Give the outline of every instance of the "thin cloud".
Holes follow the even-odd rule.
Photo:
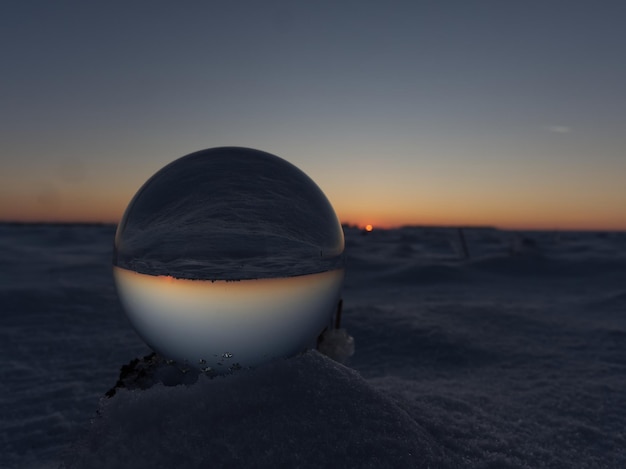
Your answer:
[[[545,129],[551,132],[556,133],[565,134],[573,132],[571,131],[573,130],[569,127],[560,125],[554,125],[550,126],[546,126]]]

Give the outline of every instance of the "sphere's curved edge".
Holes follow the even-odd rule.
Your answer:
[[[332,324],[344,277],[345,243],[343,230],[330,201],[310,177],[288,161],[266,152],[244,147],[226,146],[201,150],[179,158],[155,173],[135,194],[117,228],[113,253],[114,277],[121,302],[132,325],[145,342],[162,356],[198,368],[210,368],[219,374],[222,369],[255,366],[273,359],[289,356],[315,346],[320,333]]]

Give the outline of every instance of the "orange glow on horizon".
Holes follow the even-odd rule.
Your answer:
[[[545,230],[626,231],[626,217],[622,216],[623,208],[617,201],[611,205],[597,205],[591,202],[583,206],[572,201],[564,205],[546,198],[544,202],[533,200],[502,200],[492,199],[486,200],[455,202],[448,200],[408,200],[391,205],[382,203],[376,206],[372,204],[341,206],[337,204],[337,210],[340,220],[347,225],[362,227],[370,224],[380,229],[388,229],[406,226],[440,226],[493,227],[503,229]]]
[[[621,213],[622,207],[618,202],[602,205],[591,200],[584,205],[577,201],[565,201],[568,203],[546,199],[542,202],[529,197],[516,200],[501,200],[490,198],[459,200],[428,198],[407,198],[400,200],[379,200],[368,202],[354,197],[332,200],[341,223],[366,229],[368,225],[380,229],[389,229],[404,226],[488,226],[506,229],[626,231],[626,217],[616,217],[614,213]],[[59,198],[13,198],[13,203],[3,203],[0,209],[0,221],[34,223],[118,223],[132,195],[127,192],[110,196],[96,191],[89,193],[62,194]]]
[[[610,217],[590,216],[568,216],[564,212],[558,216],[547,213],[538,213],[534,216],[518,216],[514,212],[508,216],[490,216],[483,214],[464,214],[460,216],[449,212],[445,214],[429,215],[425,213],[420,216],[411,215],[403,216],[391,216],[367,217],[376,219],[369,223],[360,222],[364,217],[339,216],[343,225],[362,227],[367,231],[373,231],[375,225],[377,229],[392,229],[404,226],[477,227],[492,227],[502,229],[537,230],[625,231],[626,231],[626,220],[615,220]],[[63,212],[39,210],[27,211],[13,210],[0,213],[0,222],[35,223],[98,223],[117,224],[123,212],[119,210],[103,210],[87,209]]]

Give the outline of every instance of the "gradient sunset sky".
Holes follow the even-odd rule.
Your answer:
[[[132,2],[42,1],[2,2],[0,9],[2,72],[0,76],[0,221],[118,221],[134,193],[153,174],[170,161],[197,150],[219,146],[247,146],[276,154],[301,168],[325,191],[343,222],[378,226],[419,225],[492,225],[505,228],[592,229],[626,229],[626,1],[561,0],[487,1],[228,1],[138,1]]]

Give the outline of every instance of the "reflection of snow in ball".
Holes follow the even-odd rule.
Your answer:
[[[314,345],[319,333],[331,323],[343,279],[344,243],[342,229],[330,203],[311,179],[293,165],[271,154],[246,148],[222,147],[193,153],[177,160],[162,169],[146,182],[131,201],[117,229],[114,252],[114,274],[121,301],[132,324],[143,339],[165,357],[218,373],[244,366],[253,366],[277,357],[289,356]]]

